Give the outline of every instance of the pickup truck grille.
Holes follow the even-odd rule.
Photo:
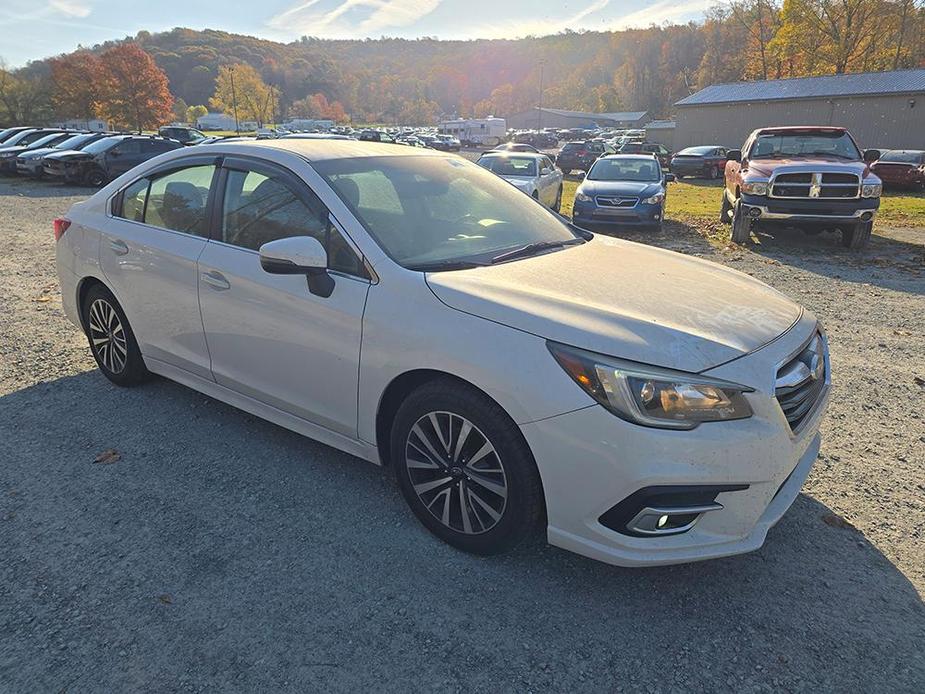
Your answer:
[[[817,332],[806,346],[790,361],[778,370],[775,386],[775,396],[793,432],[797,432],[814,411],[828,386],[829,378],[829,365],[827,344],[821,333]]]
[[[829,172],[823,173],[803,172],[781,173],[773,177],[771,182],[770,197],[783,198],[799,198],[848,199],[858,198],[860,191],[860,178],[855,174]]]

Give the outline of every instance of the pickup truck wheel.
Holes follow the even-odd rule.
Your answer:
[[[854,250],[859,250],[865,248],[870,238],[872,231],[873,221],[856,224],[856,225],[842,229],[842,243],[844,247]]]
[[[727,225],[731,223],[731,219],[730,214],[732,207],[729,202],[724,189],[722,200],[722,204],[720,216],[720,222]]]
[[[733,208],[731,239],[734,243],[741,245],[747,244],[750,238],[751,226],[752,222],[742,210],[741,200],[736,202]]]

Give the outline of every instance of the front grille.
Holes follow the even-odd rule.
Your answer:
[[[780,198],[821,198],[825,199],[840,198],[844,199],[857,198],[860,192],[860,177],[855,174],[831,172],[824,173],[802,172],[780,173],[773,178],[771,185],[770,196]]]
[[[597,196],[596,201],[597,205],[601,207],[628,208],[635,207],[638,202],[638,198],[627,198],[603,196]]]
[[[775,386],[775,396],[793,432],[797,432],[814,411],[826,389],[829,378],[829,365],[827,345],[823,336],[818,331],[807,345],[790,361],[778,371]]]

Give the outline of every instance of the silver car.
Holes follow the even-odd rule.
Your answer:
[[[563,174],[544,153],[485,152],[477,161],[479,165],[493,172],[556,212],[560,211],[563,189]]]
[[[461,550],[496,554],[542,528],[552,544],[604,561],[626,565],[678,563],[756,550],[796,497],[819,451],[819,425],[831,390],[826,336],[810,313],[753,277],[699,259],[583,231],[484,169],[454,154],[357,141],[276,139],[185,148],[156,157],[123,175],[55,221],[58,272],[65,314],[84,331],[101,372],[117,385],[136,385],[153,372],[370,462],[390,466],[412,511],[431,532]]]

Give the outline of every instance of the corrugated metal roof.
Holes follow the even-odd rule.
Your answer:
[[[677,102],[675,106],[759,101],[870,95],[881,95],[925,92],[925,69],[914,69],[888,72],[865,73],[732,83],[709,86]]]
[[[547,113],[565,117],[586,118],[592,120],[636,121],[640,120],[647,115],[647,111],[639,112],[622,112],[596,113],[556,109],[544,107],[540,109],[543,113]]]
[[[676,128],[676,122],[672,120],[655,120],[645,124],[644,128],[648,130],[649,129],[672,129]]]

